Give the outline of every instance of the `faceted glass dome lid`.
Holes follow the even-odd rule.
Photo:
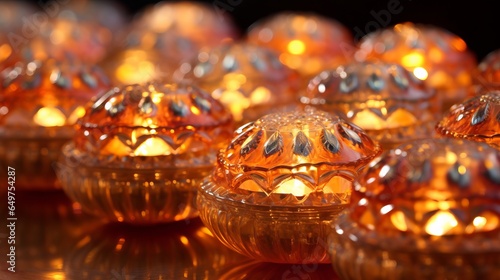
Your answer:
[[[351,219],[366,228],[390,236],[392,232],[404,232],[420,235],[440,236],[498,230],[500,226],[500,213],[495,205],[499,202],[498,189],[500,185],[500,154],[494,149],[484,144],[448,138],[420,140],[402,145],[385,153],[370,164],[366,171],[355,183],[350,208]]]

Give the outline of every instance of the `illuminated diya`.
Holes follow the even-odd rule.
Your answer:
[[[65,191],[73,201],[78,202],[86,212],[100,216],[109,220],[137,224],[150,224],[176,221],[194,217],[198,214],[194,206],[197,188],[203,178],[212,171],[217,151],[226,144],[233,131],[231,114],[207,93],[191,85],[153,82],[140,85],[130,85],[113,89],[93,100],[92,104],[86,108],[86,114],[77,122],[77,132],[73,140],[64,147],[58,166],[58,175]]]
[[[86,65],[77,61],[59,60],[50,58],[45,60],[36,60],[20,61],[14,65],[3,70],[0,75],[0,138],[2,145],[0,145],[0,160],[2,165],[14,167],[17,173],[16,184],[20,189],[38,190],[59,188],[52,165],[57,159],[64,143],[70,140],[74,133],[74,125],[77,119],[83,115],[85,111],[84,106],[92,97],[109,89],[109,82],[99,67]]]
[[[434,132],[434,127],[439,117],[440,101],[434,91],[408,71],[398,64],[375,62],[357,62],[340,66],[333,70],[324,71],[311,80],[305,95],[300,98],[301,103],[317,107],[323,110],[336,112],[342,115],[351,122],[362,128],[385,148],[391,148],[403,142],[431,136]]]
[[[494,279],[500,275],[500,214],[498,209],[500,181],[500,155],[497,150],[481,143],[447,138],[421,140],[399,146],[371,162],[365,173],[356,180],[349,207],[334,221],[332,231],[329,237],[330,254],[334,268],[341,279]]]
[[[338,21],[317,14],[307,13],[283,12],[271,16],[255,23],[249,27],[247,39],[248,42],[273,49],[279,54],[280,61],[289,67],[298,71],[303,75],[306,80],[326,68],[332,68],[352,60],[351,56],[354,48],[354,40],[350,31]]]
[[[261,261],[281,263],[324,263],[329,261],[325,242],[330,223],[349,202],[353,181],[361,169],[381,151],[377,143],[373,142],[361,129],[333,115],[310,108],[303,111],[269,114],[238,129],[231,143],[219,153],[216,170],[203,183],[199,189],[197,202],[201,220],[223,244],[240,253]]]
[[[177,79],[188,80],[211,92],[212,96],[220,101],[231,111],[236,122],[240,124],[255,120],[278,107],[283,108],[297,101],[297,93],[300,89],[298,73],[280,62],[276,53],[266,48],[244,43],[234,43],[226,44],[207,50],[202,50],[192,62],[182,64],[175,74]]]
[[[469,95],[472,88],[472,75],[476,66],[476,58],[468,49],[466,43],[458,36],[444,29],[429,25],[417,24],[406,22],[384,29],[369,33],[358,42],[359,50],[355,53],[356,60],[379,60],[391,63],[400,64],[410,71],[419,79],[425,81],[432,88],[436,89],[443,100],[443,110],[447,110],[452,105],[461,101]]]
[[[500,91],[490,91],[478,96],[474,97],[462,103],[454,105],[450,110],[436,126],[437,132],[445,136],[464,139],[486,143],[493,147],[500,149]]]

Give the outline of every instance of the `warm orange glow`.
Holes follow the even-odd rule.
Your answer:
[[[403,56],[401,61],[402,65],[409,68],[418,67],[423,65],[425,60],[423,55],[417,52],[413,52]]]
[[[84,116],[85,112],[85,108],[82,106],[78,106],[71,114],[68,118],[68,122],[69,124],[73,124],[80,118]]]
[[[232,73],[228,73],[230,74],[227,74],[223,77],[222,86],[229,90],[230,91],[235,91],[239,89],[246,81],[246,77],[242,74]]]
[[[407,231],[408,229],[404,213],[400,211],[395,211],[395,212],[391,214],[390,219],[393,225],[399,230],[403,231]]]
[[[156,137],[152,137],[143,142],[134,152],[134,155],[139,156],[154,156],[170,154],[172,149],[171,148],[167,143],[161,139]]]
[[[359,112],[352,118],[352,122],[364,129],[375,130],[387,129],[408,126],[415,124],[418,120],[411,113],[403,109],[398,109],[395,111],[385,120],[381,118],[370,110],[365,109],[365,110]],[[384,115],[387,114],[387,110],[383,110],[386,108],[382,108],[382,112]]]
[[[429,74],[428,74],[427,70],[422,67],[416,67],[413,71],[414,76],[421,80],[425,80],[427,79]]]
[[[283,194],[292,194],[295,196],[300,197],[304,196],[308,194],[312,191],[311,188],[307,187],[302,181],[295,179],[291,179],[282,183],[274,192],[274,193]]]
[[[238,121],[242,120],[243,116],[243,111],[250,106],[250,102],[240,91],[236,90],[224,90],[221,95],[219,99],[232,113],[235,120]]]
[[[54,107],[44,107],[40,109],[39,109],[35,115],[34,114],[33,120],[36,124],[41,126],[48,127],[61,126],[65,125],[66,121],[66,116],[58,109]]]
[[[300,40],[293,40],[288,43],[287,48],[288,52],[294,55],[300,55],[304,53],[306,49],[306,45]]]
[[[156,77],[156,71],[154,63],[148,60],[146,52],[141,50],[128,50],[125,55],[124,61],[119,65],[115,71],[115,76],[120,83],[127,84],[142,83],[150,81]]]
[[[257,104],[266,103],[271,97],[271,92],[265,87],[259,86],[261,87],[258,87],[251,93],[250,98],[252,104]]]
[[[281,54],[280,54],[279,58],[282,63],[293,69],[297,69],[301,67],[302,63],[302,61],[301,57],[293,55],[287,54],[288,53],[283,53]]]
[[[430,218],[427,223],[425,227],[425,231],[429,234],[435,236],[441,236],[447,234],[451,230],[458,225],[458,222],[454,216],[448,211],[439,211]]]
[[[7,58],[12,54],[12,49],[9,44],[6,43],[0,46],[0,62],[5,60]]]

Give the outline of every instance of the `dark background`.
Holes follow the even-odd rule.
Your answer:
[[[495,1],[464,1],[436,0],[432,1],[412,0],[291,0],[284,1],[278,0],[207,0],[205,1],[197,1],[207,3],[230,15],[243,33],[246,28],[259,19],[277,12],[288,10],[313,12],[336,19],[347,27],[358,37],[378,27],[383,27],[406,21],[436,25],[457,34],[465,40],[470,50],[474,52],[480,61],[486,54],[500,47],[500,8],[495,8],[500,5]],[[151,0],[137,1],[113,1],[122,5],[128,14],[132,15],[146,6],[159,2]],[[388,4],[398,2],[401,12],[387,16]],[[377,21],[376,15],[380,15],[382,19]]]

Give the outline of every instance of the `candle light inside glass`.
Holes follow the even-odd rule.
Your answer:
[[[498,202],[497,189],[500,185],[500,156],[496,150],[484,144],[448,138],[424,139],[406,143],[388,151],[370,163],[363,174],[355,182],[350,204],[332,225],[332,230],[328,238],[333,266],[342,279],[420,278],[425,279],[434,277],[443,278],[478,279],[498,274],[500,252],[499,231],[499,213],[495,209]]]
[[[280,62],[277,55],[269,49],[245,43],[232,43],[223,45],[207,50],[203,50],[198,53],[197,57],[188,63],[183,63],[175,73],[175,78],[192,81],[201,87],[210,91],[213,97],[219,100],[230,109],[237,124],[241,125],[249,121],[254,120],[274,110],[288,106],[297,99],[296,93],[299,89],[299,77],[297,73]]]
[[[101,216],[107,220],[137,224],[152,224],[169,222],[192,218],[198,214],[194,206],[197,185],[213,168],[216,153],[228,140],[233,131],[233,124],[231,115],[223,106],[206,92],[188,84],[152,83],[131,85],[115,88],[95,98],[87,108],[84,116],[78,120],[76,136],[63,149],[63,155],[60,159],[57,170],[65,192],[88,213]]]
[[[440,108],[440,101],[434,90],[429,87],[400,65],[380,62],[354,62],[336,68],[336,69],[323,71],[311,80],[305,93],[299,98],[303,104],[317,107],[323,110],[338,112],[350,121],[362,128],[385,148],[390,148],[408,140],[431,136],[434,131],[434,123],[437,119]]]
[[[446,110],[455,103],[461,101],[472,93],[472,77],[476,64],[475,56],[468,49],[464,40],[448,31],[434,26],[405,22],[377,31],[368,34],[360,40],[355,56],[357,61],[378,60],[402,65],[416,77],[435,89],[443,101],[443,106],[441,110]]]
[[[328,225],[348,203],[354,179],[366,163],[381,152],[380,147],[367,136],[361,129],[333,115],[310,108],[302,110],[269,114],[238,129],[231,143],[219,153],[216,169],[211,176],[207,177],[199,189],[197,201],[201,219],[219,240],[233,250],[261,261],[283,263],[320,263],[329,262],[325,248],[321,243]]]
[[[42,60],[18,60],[11,57],[5,68],[0,74],[0,82],[3,86],[0,90],[0,139],[4,145],[0,145],[0,163],[15,167],[22,176],[15,182],[19,189],[41,190],[56,189],[60,187],[52,166],[59,156],[62,147],[74,134],[73,126],[78,118],[84,114],[83,105],[96,95],[108,89],[108,80],[98,66],[84,64],[77,60],[70,61],[61,59],[49,58]],[[21,51],[31,50],[28,48]]]
[[[332,19],[323,17],[317,14],[307,13],[285,12],[276,14],[257,22],[249,27],[247,41],[250,43],[270,48],[276,51],[279,55],[280,61],[289,67],[297,71],[304,77],[304,81],[308,81],[311,77],[315,75],[325,68],[333,68],[344,63],[351,60],[351,54],[354,47],[354,40],[351,33],[340,23]]]

